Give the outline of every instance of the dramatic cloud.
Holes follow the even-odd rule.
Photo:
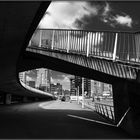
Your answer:
[[[102,15],[104,16],[108,15],[108,14],[111,10],[111,8],[107,2],[106,4],[103,11]]]
[[[109,25],[115,28],[117,26],[121,26],[125,27],[123,26],[130,28],[132,28],[132,23],[134,22],[130,16],[125,13],[124,13],[120,11],[118,11],[112,8],[111,7],[108,2],[107,4],[106,2],[106,7],[105,5],[103,13],[101,13],[100,18],[100,20]]]
[[[132,18],[128,15],[125,16],[117,15],[114,19],[117,23],[125,26],[132,27]]]
[[[84,14],[83,15],[81,18],[77,18],[74,23],[73,25],[77,27],[78,28],[83,29],[87,29],[89,30],[95,27],[95,28],[103,26],[103,24],[106,29],[108,28],[104,25],[108,26],[109,26],[114,28],[119,26],[120,27],[132,28],[134,21],[131,16],[121,11],[118,11],[112,7],[111,7],[109,3],[105,2],[96,3],[94,2],[90,2],[89,4],[88,2],[86,9],[90,9],[93,7],[93,9],[97,9],[93,12],[92,10],[88,10],[89,12],[89,14],[88,15]],[[105,25],[104,24],[99,23],[101,22],[105,23]]]
[[[70,90],[70,77],[73,77],[70,75],[66,75],[62,74],[61,78],[57,78],[59,77],[55,78],[57,77],[51,78],[51,82],[55,84],[60,83],[62,86],[64,90]],[[63,78],[62,79],[62,77],[63,77]]]
[[[46,12],[50,14],[45,14],[44,18],[41,21],[39,25],[39,27],[44,28],[73,28],[71,29],[76,28],[72,26],[72,24],[75,20],[76,18],[80,18],[84,15],[82,14],[88,14],[88,11],[83,8],[85,4],[85,2],[67,2],[63,1],[59,2],[55,1],[57,2],[52,2],[47,10],[48,11]]]
[[[49,28],[78,29],[86,29],[91,30],[100,29],[102,30],[104,28],[106,30],[113,28],[119,28],[119,27],[123,29],[124,27],[129,29],[134,27],[132,26],[135,25],[136,21],[132,18],[132,13],[130,16],[126,9],[124,13],[123,9],[125,8],[119,9],[113,6],[118,3],[114,3],[101,1],[100,2],[96,1],[87,1],[89,2],[83,1],[53,1],[48,8],[44,16],[39,25],[39,28]]]

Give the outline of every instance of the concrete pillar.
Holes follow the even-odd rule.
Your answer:
[[[3,100],[4,104],[11,104],[11,94],[8,94],[4,93]]]
[[[123,116],[126,110],[127,110],[129,106],[129,102],[128,93],[127,84],[126,82],[122,82],[118,81],[118,82],[112,85],[113,95],[114,103],[114,107],[115,123],[117,124]]]
[[[118,126],[119,127],[120,127],[129,133],[134,136],[140,136],[140,84],[129,81],[117,81],[119,82],[115,83],[112,85],[113,91],[114,106],[115,122]]]

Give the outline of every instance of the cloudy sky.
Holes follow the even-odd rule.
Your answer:
[[[139,14],[140,2],[138,1],[133,2],[133,1],[124,2],[120,1],[113,2],[97,1],[53,1],[48,8],[46,12],[39,25],[39,28],[54,28],[59,29],[57,28],[64,29],[70,29],[101,30],[112,30],[117,31],[115,30],[126,31],[134,31],[139,30],[140,26],[139,18]],[[65,89],[69,89],[70,84],[69,81],[69,77],[71,77],[71,75],[66,74],[58,72],[52,71],[52,77],[51,81],[56,83],[58,82],[62,84],[64,88]]]
[[[139,27],[139,11],[140,3],[139,1],[131,2],[133,1],[123,2],[119,1],[114,2],[96,1],[88,1],[90,2],[84,1],[53,1],[48,8],[44,16],[39,25],[40,28],[64,28],[69,29],[67,28],[74,29],[79,29],[100,30],[137,30]]]
[[[51,77],[52,75],[51,80],[51,82],[54,83],[59,83],[63,85],[63,89],[65,89],[69,90],[70,88],[70,78],[75,76],[71,75],[68,74],[64,73],[63,73],[56,71],[51,71]]]

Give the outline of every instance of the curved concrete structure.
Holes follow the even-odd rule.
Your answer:
[[[120,126],[128,132],[139,136],[140,128],[139,126],[140,122],[139,118],[140,110],[140,105],[139,103],[140,99],[140,95],[138,91],[140,91],[140,87],[138,82],[127,81],[124,79],[118,79],[113,76],[109,76],[106,74],[97,71],[89,70],[90,73],[87,73],[84,68],[70,63],[60,61],[56,59],[30,53],[27,54],[26,49],[30,39],[42,17],[50,3],[51,2],[37,2],[1,2],[0,5],[0,67],[0,94],[12,94],[20,96],[26,96],[44,98],[50,98],[49,96],[36,93],[27,90],[20,84],[18,76],[18,72],[26,70],[43,66],[49,68],[56,70],[62,69],[63,64],[68,64],[66,65],[74,68],[72,69],[66,68],[60,71],[67,72],[71,71],[72,74],[77,74],[80,70],[80,74],[86,77],[90,77],[88,75],[94,79],[102,81],[106,81],[113,84],[114,107],[115,111],[116,123],[118,123],[128,108],[131,110],[127,113]],[[44,59],[45,61],[40,62]]]
[[[46,97],[46,96],[39,94],[27,91],[21,85],[19,81],[18,74],[18,64],[20,64],[21,63],[22,55],[27,46],[30,39],[39,22],[46,10],[50,3],[51,2],[41,2],[37,1],[39,2],[0,2],[0,54],[0,89],[1,93],[7,93],[20,95],[25,96],[31,96]]]

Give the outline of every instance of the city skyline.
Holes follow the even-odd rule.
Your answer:
[[[74,76],[78,77],[76,75],[72,75],[56,71],[51,70],[51,84],[57,85],[57,83],[60,83],[62,85],[62,89],[65,90],[69,90],[69,92],[71,87],[70,84],[70,79],[76,77]],[[32,81],[36,80],[37,76],[36,69],[29,71],[26,72],[26,77],[27,81]],[[101,83],[103,82],[93,80],[92,78],[91,81],[91,93],[94,93],[95,92],[95,88],[94,84],[96,83],[100,85],[100,83]],[[21,77],[21,74],[19,74],[19,77]],[[109,84],[103,83],[107,85]],[[40,69],[42,69],[41,67]],[[100,87],[99,85],[98,87]]]

